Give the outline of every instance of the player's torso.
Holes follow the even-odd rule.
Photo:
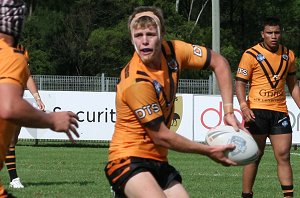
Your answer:
[[[272,53],[259,45],[257,45],[250,49],[246,53],[253,55],[252,64],[252,76],[250,80],[250,90],[249,94],[250,106],[252,108],[256,108],[269,109],[277,111],[286,111],[286,97],[285,88],[286,80],[290,64],[289,63],[289,57],[287,49],[282,46],[281,45],[276,53]]]
[[[162,56],[161,70],[154,70],[143,65],[136,54],[131,61],[123,70],[121,74],[121,80],[117,87],[116,103],[117,109],[117,121],[115,126],[115,130],[110,147],[111,154],[109,159],[113,159],[126,156],[126,155],[142,157],[166,161],[167,149],[154,145],[154,144],[148,135],[140,120],[144,116],[148,123],[154,122],[158,119],[161,119],[169,127],[171,123],[174,109],[173,108],[177,86],[178,76],[178,71],[168,68],[166,59]],[[138,109],[131,109],[128,105],[126,101],[124,101],[123,95],[127,88],[133,85],[133,86],[137,83],[143,84],[146,86],[139,86],[140,89],[136,90],[135,95],[140,95],[142,99],[147,94],[151,92],[153,94],[148,96],[152,98],[149,103],[146,100],[143,104],[137,99],[136,103],[141,103]],[[156,111],[161,111],[158,117]],[[122,153],[122,146],[124,149],[124,153]],[[157,101],[157,103],[153,103],[153,101]],[[139,120],[136,116],[140,116]],[[117,148],[118,152],[114,152]],[[130,101],[134,103],[136,101]]]

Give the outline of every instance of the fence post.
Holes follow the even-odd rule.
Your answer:
[[[212,76],[210,75],[208,80],[209,88],[209,93],[207,94],[212,95],[212,89],[213,83]]]
[[[101,75],[101,92],[104,92],[105,90],[105,76],[103,72]]]
[[[43,90],[43,76],[40,76],[40,84],[39,89],[42,90]]]

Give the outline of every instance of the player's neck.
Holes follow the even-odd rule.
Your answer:
[[[279,45],[273,48],[270,47],[263,42],[261,44],[262,47],[273,53],[277,52],[279,47]]]

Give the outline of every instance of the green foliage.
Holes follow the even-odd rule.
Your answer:
[[[127,23],[128,22],[124,21],[114,27],[110,28],[100,28],[93,31],[89,37],[88,42],[87,49],[80,55],[86,56],[87,64],[88,68],[85,68],[93,73],[104,73],[108,76],[119,76],[120,70],[130,59],[133,52],[133,48],[130,40],[129,33],[124,34],[124,29],[127,30]]]
[[[199,14],[206,1],[207,0],[195,1],[190,13],[191,1],[180,0],[178,14],[175,9],[175,1],[159,0],[128,0],[124,1],[118,0],[114,1],[106,0],[79,0],[75,1],[69,0],[61,1],[53,0],[27,1],[32,11],[25,24],[24,33],[21,41],[30,51],[32,74],[86,75],[96,75],[103,73],[109,76],[118,76],[119,69],[129,61],[133,51],[126,25],[128,17],[135,7],[142,5],[153,5],[163,8],[167,33],[166,38],[183,40],[195,44],[203,45],[211,48],[212,36],[211,2],[208,2],[202,11],[198,22],[195,24]],[[300,26],[300,0],[274,1],[268,0],[264,1],[252,0],[247,1],[231,0],[222,0],[220,4],[221,38],[221,52],[230,62],[234,73],[243,51],[260,41],[261,20],[265,17],[271,15],[276,15],[280,17],[283,25],[283,36],[282,43],[295,52],[296,56],[300,56]],[[208,78],[210,71],[183,71],[182,78]]]

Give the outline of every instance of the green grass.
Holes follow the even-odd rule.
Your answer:
[[[92,197],[110,198],[110,191],[109,186],[103,171],[107,158],[107,147],[97,143],[80,144],[75,146],[63,142],[53,143],[47,143],[43,142],[36,146],[32,143],[28,142],[20,142],[17,147],[17,159],[18,173],[25,187],[24,189],[9,189],[9,191],[19,198],[40,197],[49,197],[53,198],[68,197],[72,198],[81,197],[94,198]],[[241,191],[241,167],[224,167],[202,156],[193,154],[184,154],[171,151],[169,157],[169,162],[181,172],[183,179],[183,183],[192,198],[204,198],[240,197]],[[267,147],[257,178],[254,189],[256,198],[282,198],[281,190],[277,179],[276,166],[271,147]],[[299,150],[292,150],[292,162],[294,174],[295,196],[299,195],[300,173],[300,154]],[[0,174],[1,179],[3,184],[8,188],[9,178],[5,167]]]

